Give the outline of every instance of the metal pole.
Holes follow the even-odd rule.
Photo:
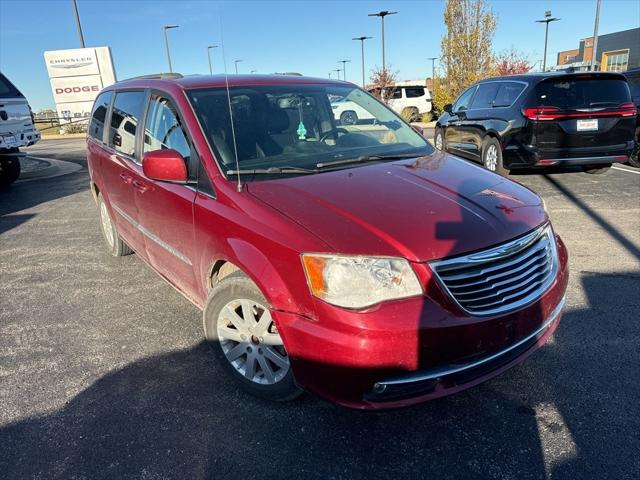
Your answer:
[[[208,59],[210,74],[211,76],[212,74],[212,65],[210,53],[210,48],[208,47],[207,51]]]
[[[78,32],[80,38],[80,42],[81,48],[85,48],[85,44],[81,25],[79,15],[77,4],[77,0],[72,0],[72,5],[74,12],[77,26]]]
[[[382,57],[383,71],[387,72],[386,71],[386,67],[385,50],[385,39],[384,20],[384,16],[381,16],[382,32]]]
[[[590,64],[590,70],[596,70],[597,64],[597,56],[598,36],[599,20],[600,8],[601,0],[596,0],[596,12],[594,26],[593,43],[591,59]]]
[[[168,61],[169,69],[170,74],[172,71],[172,66],[170,54],[168,40],[167,29],[165,26],[164,31],[164,33],[165,47]]]
[[[543,60],[544,58],[543,67],[543,72],[547,71],[546,70],[547,49],[549,22],[546,22],[545,33],[544,55]]]
[[[365,73],[364,54],[364,39],[365,38],[361,39],[361,52],[362,72],[362,87],[365,88]]]

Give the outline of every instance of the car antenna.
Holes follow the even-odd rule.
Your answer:
[[[242,192],[242,187],[237,146],[234,124],[228,77],[226,61],[222,16],[222,12],[220,9],[220,21],[221,43],[221,47],[223,59],[223,63],[227,96],[230,119],[232,137],[236,168],[237,182],[237,191]]]

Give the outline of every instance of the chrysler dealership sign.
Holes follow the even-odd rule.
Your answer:
[[[116,81],[113,64],[109,47],[90,48],[49,51],[44,53],[45,60],[58,115],[71,121],[76,121],[89,117],[93,103],[99,91],[104,87]]]

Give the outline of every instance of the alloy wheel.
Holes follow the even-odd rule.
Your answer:
[[[485,157],[485,167],[489,170],[495,172],[497,167],[498,155],[497,147],[494,145],[489,145],[486,152]]]
[[[110,248],[114,248],[114,231],[108,211],[105,203],[101,201],[100,207],[101,223],[105,238]]]
[[[435,148],[439,150],[443,150],[443,143],[442,134],[438,133],[435,138]]]
[[[237,299],[226,304],[221,310],[217,320],[217,330],[219,342],[225,357],[238,372],[251,382],[263,385],[272,385],[277,383],[285,377],[290,367],[289,360],[282,341],[268,308],[252,300],[246,299]]]

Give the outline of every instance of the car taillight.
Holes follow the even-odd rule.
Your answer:
[[[522,114],[527,118],[531,120],[554,120],[560,118],[565,115],[558,108],[554,107],[529,107],[522,109]]]
[[[578,111],[564,112],[556,107],[530,107],[522,109],[522,115],[531,120],[544,121],[563,119],[584,118],[615,117],[625,117],[636,116],[638,112],[636,106],[632,103],[625,103],[614,109],[599,110],[593,111]]]

